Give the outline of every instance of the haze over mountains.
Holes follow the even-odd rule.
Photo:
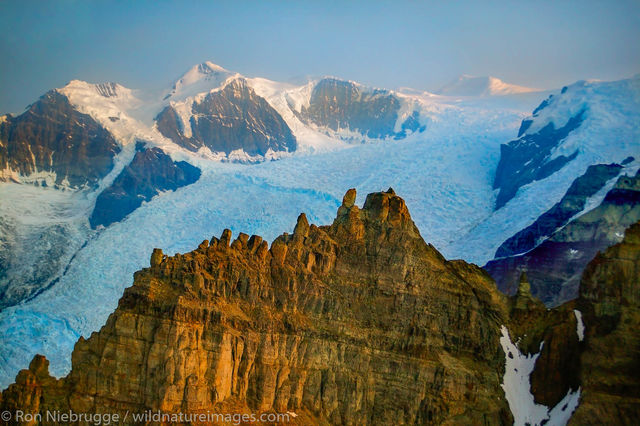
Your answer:
[[[447,84],[434,93],[447,96],[496,96],[535,92],[542,90],[507,83],[495,77],[480,77],[463,74],[456,79]]]
[[[149,253],[158,246],[168,254],[191,252],[206,236],[219,235],[225,230],[260,235],[268,242],[295,225],[301,211],[314,223],[331,224],[348,188],[357,188],[360,194],[375,193],[392,186],[411,210],[412,221],[423,238],[446,257],[488,266],[500,289],[512,295],[519,289],[521,271],[528,271],[532,294],[552,307],[577,297],[582,273],[595,254],[623,240],[625,228],[640,220],[638,174],[640,154],[640,77],[613,82],[580,81],[548,93],[505,83],[497,79],[462,77],[435,94],[374,88],[330,76],[297,85],[241,75],[210,62],[196,65],[162,92],[144,92],[114,83],[93,84],[77,80],[45,94],[20,116],[4,115],[0,120],[0,345],[6,350],[0,360],[0,383],[4,388],[37,352],[47,355],[53,375],[65,375],[71,367],[70,353],[77,339],[99,329],[116,307],[124,289],[132,283],[133,273],[149,265]],[[354,194],[347,207],[364,202]]]

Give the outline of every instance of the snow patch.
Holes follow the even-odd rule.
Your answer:
[[[584,340],[584,336],[585,328],[582,317],[582,314],[580,310],[574,309],[574,313],[576,318],[577,325],[576,323],[576,331],[580,342]]]
[[[514,419],[514,425],[540,425],[544,424],[549,425],[565,425],[578,405],[581,389],[574,392],[569,390],[566,396],[552,409],[540,404],[536,404],[530,389],[530,376],[534,369],[536,361],[541,352],[529,355],[522,354],[516,344],[512,342],[506,327],[502,325],[500,343],[505,354],[505,372],[502,387]],[[540,351],[542,350],[544,341],[540,346]]]
[[[171,102],[170,104],[180,119],[181,123],[180,132],[187,138],[191,138],[192,136],[191,118],[193,114],[192,111],[194,101],[192,98],[181,102]]]

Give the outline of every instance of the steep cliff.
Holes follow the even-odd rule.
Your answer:
[[[597,255],[586,269],[580,287],[580,296],[575,305],[581,311],[584,323],[584,338],[585,348],[581,358],[581,380],[583,388],[583,395],[581,403],[572,420],[572,424],[586,424],[597,418],[604,424],[640,424],[640,319],[640,221],[628,229],[622,242]]]
[[[579,403],[568,423],[577,425],[592,424],[596,418],[599,425],[638,424],[640,416],[640,336],[637,331],[640,326],[640,234],[640,221],[627,230],[623,241],[598,254],[587,266],[581,279],[579,298],[550,311],[531,295],[525,274],[521,278],[517,293],[510,301],[510,330],[518,341],[518,348],[525,353],[536,354],[535,367],[530,377],[531,390],[536,403],[552,406],[560,403],[568,392],[572,391],[579,394]]]
[[[0,181],[24,181],[47,185],[60,185],[72,187],[93,186],[113,168],[113,158],[121,149],[111,134],[92,118],[75,110],[67,98],[57,91],[51,91],[43,96],[26,111],[17,117],[5,116],[0,121]]]
[[[425,127],[420,124],[418,111],[414,111],[402,124],[400,131],[396,132],[395,128],[401,107],[401,103],[397,96],[386,90],[365,88],[352,82],[330,78],[326,78],[319,81],[314,87],[310,97],[308,106],[303,106],[300,112],[293,110],[303,122],[317,126],[322,129],[335,132],[347,130],[371,138],[383,139],[389,137],[400,139],[406,136],[407,132],[424,131]]]
[[[625,229],[640,219],[640,172],[633,176],[620,176],[613,187],[597,207],[569,221],[569,223],[555,231],[543,242],[532,250],[524,254],[497,259],[488,262],[484,267],[492,276],[501,290],[509,294],[515,293],[517,280],[522,271],[526,271],[534,294],[549,306],[555,306],[577,297],[581,279],[584,269],[597,253],[621,241]],[[565,200],[554,207],[520,235],[526,241],[528,233],[550,228],[562,216],[567,217],[561,211],[572,210],[567,206],[575,202],[575,197],[565,196]]]
[[[229,82],[220,89],[201,94],[195,98],[183,102],[182,108],[187,110],[183,118],[173,104],[166,107],[156,118],[157,128],[165,136],[189,150],[196,151],[203,147],[209,148],[212,152],[229,154],[239,149],[250,156],[264,156],[271,152],[294,152],[297,146],[295,137],[282,117],[265,99],[257,95],[244,79],[238,78]]]
[[[131,163],[126,166],[111,185],[102,192],[97,198],[95,206],[89,220],[92,227],[105,226],[121,220],[141,205],[144,201],[148,201],[163,191],[174,191],[179,188],[196,182],[199,178],[201,173],[200,169],[184,161],[174,162],[171,157],[157,147],[149,148],[139,141],[136,146],[136,153]]]
[[[241,234],[233,243],[229,230],[190,253],[168,257],[156,249],[151,258],[151,267],[136,273],[133,287],[126,289],[118,307],[100,331],[78,341],[72,355],[72,372],[58,382],[44,373],[45,360],[37,359],[3,395],[3,407],[24,407],[36,413],[53,406],[81,412],[119,412],[157,409],[167,412],[199,412],[222,409],[230,403],[255,412],[292,411],[307,416],[307,423],[358,424],[466,423],[509,424],[512,418],[500,387],[504,358],[499,342],[499,329],[507,320],[506,302],[487,274],[479,268],[460,261],[448,262],[422,239],[402,199],[391,192],[369,194],[362,210],[355,205],[355,190],[348,191],[331,227],[310,225],[302,214],[293,233],[280,236],[269,247],[260,237]]]

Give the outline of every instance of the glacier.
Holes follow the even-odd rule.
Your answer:
[[[601,111],[613,99],[620,112],[608,111],[606,118],[588,117],[586,130],[565,140],[569,146],[580,145],[580,156],[549,178],[526,185],[501,209],[494,212],[495,198],[492,183],[500,155],[500,145],[514,138],[521,121],[549,93],[539,92],[480,99],[460,99],[429,94],[399,95],[402,100],[420,110],[420,120],[428,127],[424,133],[411,134],[401,141],[373,140],[350,144],[301,123],[289,109],[304,104],[310,85],[296,87],[263,79],[248,79],[258,94],[262,96],[283,116],[299,141],[300,150],[271,161],[248,164],[214,161],[209,157],[186,151],[167,140],[152,126],[151,117],[163,104],[160,99],[145,105],[134,91],[116,86],[117,96],[97,100],[88,83],[75,82],[65,90],[73,103],[105,125],[125,148],[116,168],[122,169],[138,138],[164,150],[176,161],[187,161],[203,170],[200,181],[172,192],[161,193],[122,220],[103,229],[89,230],[82,218],[74,222],[73,244],[80,246],[56,282],[36,297],[0,311],[0,386],[6,387],[36,353],[47,355],[52,374],[63,377],[71,367],[70,354],[77,339],[99,329],[114,310],[124,289],[132,283],[134,272],[149,265],[149,256],[156,246],[169,255],[192,250],[203,240],[221,234],[223,229],[259,235],[270,241],[283,232],[292,231],[299,213],[304,212],[312,224],[330,224],[347,188],[357,188],[359,205],[368,193],[392,187],[405,201],[424,239],[432,244],[448,258],[460,258],[480,264],[490,260],[501,242],[532,222],[561,198],[572,181],[594,162],[619,161],[639,150],[638,92],[629,96],[629,85],[639,86],[640,79],[622,84],[589,83],[572,90],[579,102],[593,104],[592,111]],[[181,83],[197,82],[199,89],[218,84],[228,74],[209,63],[206,69],[195,69]],[[88,212],[95,195],[68,195],[79,211]],[[19,209],[9,209],[4,202],[0,212],[8,217],[20,216]],[[601,152],[602,145],[613,137],[622,142]],[[193,95],[194,91],[177,84],[172,92]],[[630,122],[618,129],[620,117],[625,115]],[[220,78],[201,78],[200,70],[206,75],[220,73]],[[561,121],[563,112],[559,105],[554,119]],[[543,119],[551,120],[552,107]],[[626,89],[627,103],[620,97]]]

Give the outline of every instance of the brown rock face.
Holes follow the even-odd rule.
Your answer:
[[[623,242],[612,247],[596,257],[585,270],[580,289],[580,296],[575,305],[583,312],[585,328],[585,350],[581,358],[583,392],[581,403],[572,419],[572,424],[585,424],[594,419],[598,419],[604,424],[640,424],[640,331],[640,256],[640,221],[627,230]]]
[[[567,391],[581,389],[580,403],[569,423],[578,425],[591,424],[597,419],[598,424],[640,424],[640,311],[640,222],[628,229],[622,242],[597,255],[587,266],[580,285],[580,298],[552,310],[546,310],[540,301],[531,300],[522,282],[517,296],[513,296],[510,328],[520,340],[519,347],[526,352],[535,353],[539,351],[540,343],[545,342],[531,377],[531,390],[537,402],[552,408],[566,395]],[[582,341],[580,338],[578,318],[573,309],[579,310],[584,328]]]
[[[279,113],[263,98],[256,94],[244,79],[236,79],[220,90],[208,94],[200,101],[193,102],[192,109],[193,116],[190,121],[192,136],[185,135],[181,120],[172,106],[166,107],[156,118],[158,130],[176,143],[192,151],[196,151],[205,146],[215,152],[223,152],[227,154],[239,149],[252,156],[268,154],[268,150],[290,152],[296,151],[297,143],[293,133]]]
[[[16,382],[8,387],[3,393],[0,402],[3,411],[14,413],[18,410],[28,414],[24,417],[35,419],[35,415],[50,410],[68,410],[67,392],[62,381],[51,377],[48,370],[49,363],[42,355],[36,355],[29,365],[29,369],[23,370],[16,376]],[[35,421],[21,423],[31,425],[39,424]],[[12,424],[19,424],[15,420]],[[2,422],[7,425],[10,422]]]
[[[65,96],[54,90],[44,95],[25,112],[17,117],[6,116],[0,123],[0,181],[14,179],[16,175],[26,176],[41,172],[50,172],[56,174],[55,185],[66,183],[72,187],[93,186],[113,168],[113,158],[121,149],[110,133],[88,115],[80,113],[74,109]],[[35,178],[36,183],[41,182]]]
[[[349,191],[332,226],[311,226],[301,214],[293,234],[279,236],[270,247],[260,237],[241,234],[232,242],[228,231],[186,254],[167,257],[155,249],[150,267],[136,273],[133,287],[128,288],[104,327],[87,340],[80,338],[73,352],[71,374],[58,382],[34,367],[19,374],[35,378],[29,390],[16,384],[3,393],[3,406],[26,407],[35,412],[46,406],[68,407],[76,412],[119,412],[158,409],[167,412],[219,411],[234,405],[254,412],[293,411],[305,416],[305,423],[360,424],[504,424],[512,421],[501,387],[504,358],[499,342],[499,327],[507,321],[507,303],[489,276],[477,267],[460,261],[448,262],[422,239],[402,199],[391,192],[369,194],[362,210],[353,203],[356,191]],[[40,405],[24,400],[36,388]]]

